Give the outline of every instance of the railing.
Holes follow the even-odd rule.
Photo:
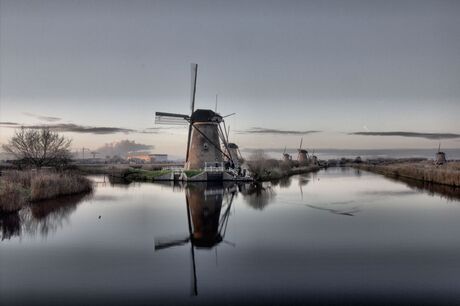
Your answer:
[[[174,173],[179,174],[177,173],[182,173],[182,172],[184,169],[180,167],[163,167],[162,170],[172,171]]]
[[[210,162],[205,162],[205,164],[204,171],[209,172],[223,172],[225,169],[223,164],[221,161],[220,163],[216,162],[208,163]]]

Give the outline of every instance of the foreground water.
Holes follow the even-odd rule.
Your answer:
[[[94,177],[98,185],[93,195],[73,197],[38,205],[2,220],[2,240],[0,244],[0,305],[92,305],[135,304],[158,305],[202,304],[217,305],[245,304],[258,305],[285,304],[389,305],[402,304],[460,305],[460,200],[422,191],[377,175],[350,169],[331,169],[314,174],[299,176],[258,187],[243,185],[190,184],[186,186],[148,183],[125,185],[112,185],[103,177]]]

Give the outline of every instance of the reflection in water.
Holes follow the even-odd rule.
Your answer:
[[[270,203],[275,199],[276,193],[272,187],[271,183],[263,182],[265,183],[255,183],[240,185],[240,191],[244,199],[249,206],[257,210],[262,210]]]
[[[20,235],[21,225],[19,216],[18,212],[8,214],[4,215],[0,215],[1,240],[10,239],[15,236],[19,236]]]
[[[181,237],[177,237],[155,238],[155,250],[159,250],[190,243],[192,271],[192,295],[198,295],[196,266],[195,259],[195,248],[205,248],[210,249],[222,242],[232,244],[224,239],[234,197],[237,192],[236,184],[208,183],[193,183],[185,185],[187,221],[189,232]]]
[[[353,215],[361,210],[357,207],[351,207],[353,208],[343,210],[320,207],[312,205],[307,205],[308,207],[320,210],[322,210],[330,212],[334,214],[349,216],[355,216]]]
[[[67,196],[35,203],[15,213],[0,217],[0,224],[2,235],[1,240],[10,239],[15,236],[20,236],[25,233],[34,237],[37,233],[44,237],[62,227],[69,217],[76,209],[79,203],[89,196],[86,194],[80,194],[78,195]]]
[[[460,200],[460,187],[454,187],[446,185],[436,184],[431,183],[417,180],[410,179],[410,178],[399,177],[397,178],[388,178],[391,180],[397,182],[402,182],[412,189],[417,191],[421,191],[426,193],[432,196],[439,195],[449,200]]]

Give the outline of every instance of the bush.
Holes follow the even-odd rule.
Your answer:
[[[17,183],[6,181],[3,178],[0,182],[0,212],[9,213],[17,211],[21,209],[27,202],[28,195],[27,190]]]

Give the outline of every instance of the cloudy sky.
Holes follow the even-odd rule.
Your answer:
[[[231,137],[244,148],[295,147],[303,135],[305,146],[311,148],[421,148],[436,147],[440,138],[444,147],[460,148],[460,1],[363,1],[154,1],[0,0],[0,144],[6,142],[17,126],[49,125],[73,138],[75,148],[87,147],[94,149],[111,142],[127,139],[155,147],[155,152],[179,155],[184,152],[186,130],[182,128],[161,129],[154,124],[154,111],[187,113],[189,109],[190,81],[190,62],[199,63],[196,107],[214,109],[215,95],[219,95],[218,111],[224,114],[236,112],[227,122],[231,127]]]

